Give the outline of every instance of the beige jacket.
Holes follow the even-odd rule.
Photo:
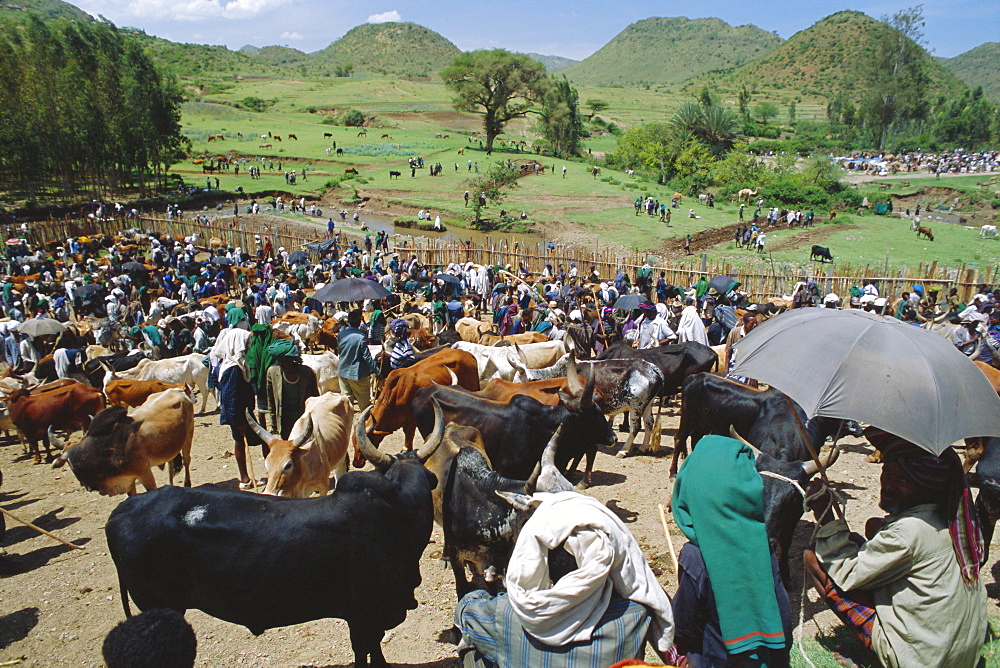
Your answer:
[[[987,629],[987,595],[982,581],[969,585],[963,582],[947,525],[939,518],[934,505],[920,505],[887,518],[887,524],[870,540],[860,546],[849,540],[849,530],[845,520],[838,520],[821,527],[817,533],[816,554],[832,579],[844,592],[856,589],[871,591],[877,612],[872,634],[873,648],[882,664],[890,667],[945,666],[960,668],[976,666]]]

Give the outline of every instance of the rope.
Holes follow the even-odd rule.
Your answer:
[[[822,518],[837,504],[846,507],[846,500],[844,496],[829,487],[826,483],[821,481],[819,489],[812,494],[807,494],[797,481],[771,471],[759,471],[760,475],[783,481],[793,486],[803,496],[803,513],[807,510],[810,502],[829,492],[829,500],[827,506],[818,516]],[[817,668],[808,656],[803,645],[804,610],[807,599],[807,584],[809,574],[803,561],[803,575],[798,624],[795,630],[799,652],[804,661],[812,668]],[[821,526],[817,523],[808,543],[812,544]]]

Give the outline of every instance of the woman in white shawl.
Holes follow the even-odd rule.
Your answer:
[[[681,313],[677,331],[679,343],[694,341],[707,346],[709,345],[705,326],[691,298],[685,299],[685,306]]]
[[[251,334],[246,330],[235,328],[228,328],[221,331],[218,338],[209,355],[212,365],[217,365],[218,385],[218,403],[220,410],[220,424],[229,425],[235,443],[234,452],[240,478],[239,489],[248,489],[254,485],[247,472],[246,453],[246,443],[249,430],[245,415],[247,410],[253,410],[255,403],[255,395],[245,357]]]

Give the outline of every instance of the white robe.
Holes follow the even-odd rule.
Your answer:
[[[678,338],[679,342],[694,341],[702,344],[708,346],[709,344],[705,327],[696,309],[693,305],[688,305],[682,311],[677,330]]]

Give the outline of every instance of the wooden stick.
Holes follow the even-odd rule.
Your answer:
[[[249,444],[246,446],[247,454],[247,461],[250,471],[250,481],[251,485],[250,489],[252,489],[254,493],[257,493],[257,480],[255,475],[252,461],[254,457],[253,455],[252,448]]]
[[[666,537],[670,552],[671,557],[675,572],[675,575],[679,575],[679,564],[675,549],[673,544],[671,535],[669,531],[663,504],[658,504],[659,514],[664,532]]]
[[[10,517],[14,520],[21,523],[38,532],[74,549],[83,550],[84,546],[74,544],[39,527],[32,523],[19,517],[6,509],[0,508],[0,512]]]

